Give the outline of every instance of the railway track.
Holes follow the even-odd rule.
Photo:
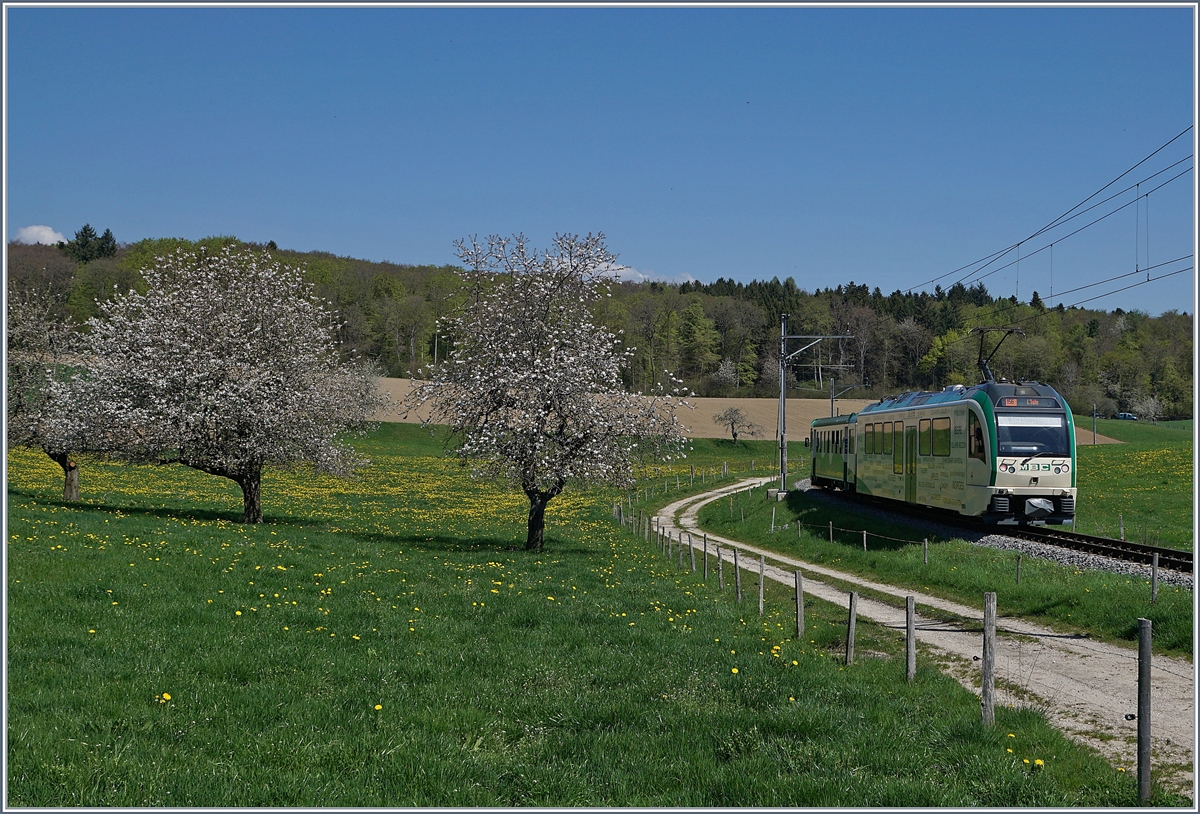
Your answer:
[[[825,494],[835,494],[848,503],[863,500],[878,508],[924,519],[936,517],[938,521],[963,528],[1027,540],[1144,565],[1152,565],[1154,556],[1158,553],[1159,567],[1189,574],[1193,573],[1193,552],[1147,545],[1116,539],[1086,535],[1054,526],[1031,526],[985,525],[949,511],[861,497],[853,498],[840,492],[829,490]]]
[[[1148,565],[1153,563],[1154,555],[1158,553],[1158,563],[1161,567],[1185,573],[1193,573],[1193,552],[1160,547],[1101,537],[1086,535],[1049,526],[1027,526],[1023,527],[995,527],[998,533],[1080,551]]]

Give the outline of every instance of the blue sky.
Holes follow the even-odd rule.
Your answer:
[[[890,291],[909,289],[1024,240],[1193,124],[1194,24],[1192,8],[462,8],[7,8],[6,237],[43,225],[69,238],[85,221],[127,243],[147,237],[228,235],[289,248],[405,263],[453,263],[457,237],[521,231],[542,246],[557,232],[603,231],[622,262],[639,273],[674,280],[794,278],[806,290],[853,281]],[[1106,191],[1102,198],[1181,160],[1177,167],[1057,231],[1021,244],[1022,256],[1056,245],[983,279],[991,293],[1028,300],[1152,266],[1151,277],[1193,266],[1195,172],[1188,172],[1135,204],[1134,198],[1193,165],[1194,129]],[[1194,272],[1188,271],[1088,303],[1091,307],[1194,312]],[[1146,278],[1139,275],[1053,299],[1069,305]],[[1072,238],[1061,236],[1124,203],[1131,205]]]

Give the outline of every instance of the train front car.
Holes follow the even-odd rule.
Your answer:
[[[979,406],[988,431],[989,456],[992,460],[989,485],[984,493],[975,495],[972,503],[978,506],[987,498],[979,515],[985,523],[1008,524],[1073,524],[1077,491],[1075,433],[1072,416],[1064,400],[1050,386],[1033,383],[990,382],[971,389],[970,396]]]
[[[868,496],[938,509],[978,518],[989,524],[1070,524],[1074,521],[1076,489],[1074,424],[1064,401],[1051,387],[1035,383],[987,382],[971,387],[953,385],[940,392],[911,392],[883,399],[848,417],[818,419],[812,423],[812,484],[838,488]]]

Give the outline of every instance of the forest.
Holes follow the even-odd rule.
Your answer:
[[[790,278],[745,283],[722,278],[710,283],[611,282],[611,294],[596,305],[596,317],[634,351],[623,376],[631,390],[645,391],[676,378],[698,396],[774,396],[778,394],[781,314],[787,314],[788,334],[849,337],[825,340],[790,360],[786,378],[790,397],[828,398],[830,385],[852,398],[876,398],[905,391],[978,382],[981,338],[972,328],[1007,327],[1019,329],[995,349],[1001,333],[984,334],[984,352],[996,377],[1048,383],[1060,391],[1078,414],[1132,412],[1144,420],[1192,418],[1194,315],[1172,310],[1154,317],[1138,311],[1045,307],[1036,291],[1028,302],[993,297],[982,283],[924,292],[883,292],[852,281],[804,280],[802,285]],[[37,291],[52,301],[51,317],[83,331],[101,301],[142,284],[140,271],[165,253],[233,244],[266,250],[283,263],[301,266],[320,294],[338,309],[344,350],[375,361],[384,375],[408,377],[444,357],[456,339],[436,327],[466,296],[458,268],[361,260],[322,252],[298,252],[221,235],[202,239],[156,238],[122,245],[106,230],[101,238],[87,225],[70,241],[57,246],[8,244],[8,294]],[[790,339],[787,354],[807,344]]]

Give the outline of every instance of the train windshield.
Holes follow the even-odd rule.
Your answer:
[[[1070,450],[1065,419],[1063,415],[1013,415],[997,414],[998,453],[1003,456],[1060,457],[1069,457]]]

